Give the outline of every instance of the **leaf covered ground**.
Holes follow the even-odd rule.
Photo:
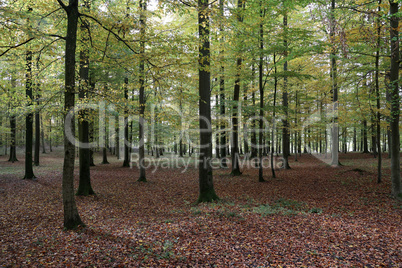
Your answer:
[[[221,200],[215,203],[195,205],[198,195],[198,170],[193,166],[183,172],[184,168],[149,168],[147,172],[148,183],[136,182],[139,174],[137,168],[121,168],[122,163],[110,155],[108,165],[98,165],[91,169],[92,184],[97,196],[76,198],[80,216],[87,226],[74,231],[64,231],[62,225],[61,173],[62,160],[61,151],[42,155],[41,166],[33,168],[38,181],[22,180],[24,167],[23,161],[11,164],[4,155],[0,157],[0,267],[225,267],[402,267],[402,204],[390,197],[390,182],[389,160],[385,159],[383,184],[376,184],[376,160],[370,155],[352,153],[341,156],[342,167],[331,168],[309,155],[303,155],[295,162],[292,156],[291,170],[277,170],[277,178],[273,179],[269,169],[265,170],[265,183],[258,183],[258,169],[245,169],[240,177],[229,177],[230,170],[220,169],[214,171],[215,189]]]

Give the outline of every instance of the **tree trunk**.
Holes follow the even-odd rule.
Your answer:
[[[61,0],[58,0],[59,4],[64,8],[67,14],[67,30],[65,54],[65,113],[65,126],[69,126],[71,129],[71,133],[75,134],[74,116],[69,112],[73,110],[75,103],[75,57],[76,51],[77,29],[78,19],[79,15],[78,10],[78,0],[69,0],[69,5],[65,6]],[[63,197],[64,219],[64,228],[69,229],[73,229],[83,224],[77,210],[74,193],[74,172],[75,146],[70,141],[66,131],[64,131],[64,157],[63,172],[62,187]]]
[[[125,77],[124,80],[124,95],[126,102],[126,106],[124,112],[124,156],[123,167],[128,167],[130,166],[129,159],[129,148],[128,144],[129,138],[129,134],[128,115],[128,108],[129,110],[128,103],[128,77]]]
[[[18,161],[16,154],[16,119],[15,115],[12,115],[10,118],[11,139],[10,142],[10,154],[9,159],[8,161],[13,163],[17,161]]]
[[[375,71],[375,80],[376,102],[377,109],[376,120],[376,125],[377,147],[378,154],[377,171],[377,182],[381,184],[382,178],[382,163],[381,140],[381,115],[380,110],[381,106],[380,102],[379,83],[379,65],[381,41],[381,27],[379,22],[379,18],[377,18],[377,42],[376,46],[377,50],[376,49]],[[381,0],[379,0],[378,12],[380,13],[381,11]]]
[[[86,196],[95,194],[91,186],[90,169],[90,157],[89,132],[88,111],[85,109],[81,109],[79,113],[78,128],[80,145],[79,148],[79,185],[76,195]],[[88,98],[89,84],[89,52],[88,47],[90,26],[89,21],[83,17],[81,27],[83,49],[80,52],[80,67],[79,74],[80,80],[79,93],[79,97],[82,101]],[[84,0],[84,8],[87,13],[90,9],[90,4],[89,0]]]
[[[45,142],[45,136],[44,132],[43,121],[42,117],[40,118],[41,128],[41,138],[42,150],[42,154],[45,154],[46,153]]]
[[[275,131],[276,125],[275,120],[276,122],[275,116],[276,118],[276,105],[277,89],[278,79],[276,73],[277,75],[276,59],[276,55],[274,52],[274,73],[274,91],[273,110],[272,128],[271,135],[271,148],[270,163],[272,175],[273,178],[276,178],[274,163],[274,157],[275,139]]]
[[[263,122],[264,114],[264,96],[263,73],[263,65],[264,35],[264,29],[262,20],[264,15],[263,7],[262,6],[262,2],[260,2],[260,14],[261,22],[259,26],[259,44],[260,48],[259,65],[259,96],[260,94],[259,119],[259,177],[258,182],[264,182],[263,173],[263,138],[264,120]]]
[[[216,130],[215,142],[216,144],[215,148],[216,158],[219,159],[220,157],[220,144],[219,127],[219,121],[217,121]],[[219,98],[218,93],[215,97],[216,102],[217,110],[220,108],[218,106],[219,102]],[[217,111],[217,115],[218,113],[220,111]]]
[[[231,176],[237,176],[241,174],[239,163],[239,136],[238,109],[238,105],[240,97],[240,88],[241,80],[240,80],[242,64],[242,57],[238,56],[236,64],[236,68],[237,68],[236,72],[234,90],[233,101],[234,103],[232,113],[232,140],[231,144],[232,148],[231,149],[232,167]],[[242,14],[239,14],[244,7],[244,3],[242,0],[238,0],[237,8],[238,8],[237,20],[241,23],[243,20]]]
[[[210,44],[209,37],[210,33],[209,24],[209,0],[198,0],[198,20],[200,44],[199,51],[199,114],[200,136],[199,176],[199,195],[197,203],[204,202],[210,202],[219,199],[215,192],[213,184],[213,173],[211,164],[212,152],[212,135],[210,127],[211,119],[210,92]]]
[[[221,61],[220,64],[221,64],[220,69],[220,82],[219,80],[220,88],[220,114],[223,119],[225,116],[225,75],[224,58],[223,60],[224,55],[224,51],[222,49],[220,52]],[[225,123],[222,122],[220,126],[221,131],[220,138],[220,146],[221,144],[220,153],[220,157],[221,167],[223,168],[227,168],[227,163],[226,158],[227,154],[226,145],[226,133],[224,130],[226,126]],[[223,18],[224,12],[224,0],[220,0],[219,3],[220,10],[220,14]],[[221,23],[220,26],[220,31],[222,32],[224,31],[224,27]],[[222,43],[224,43],[224,40],[222,40]]]
[[[39,166],[40,162],[40,115],[39,111],[36,111],[35,114],[35,142],[34,161],[34,166]],[[37,96],[37,104],[39,104],[39,103],[38,99],[40,98],[39,93]],[[37,87],[37,91],[39,88],[39,84]]]
[[[337,167],[340,165],[339,160],[339,137],[338,114],[338,96],[337,73],[336,53],[335,40],[335,14],[334,16],[335,8],[335,0],[332,0],[331,4],[330,17],[331,15],[330,22],[330,37],[332,45],[330,57],[331,61],[331,78],[332,82],[333,104],[333,113],[334,113],[332,125],[332,157],[331,166]]]
[[[397,198],[402,199],[402,191],[400,173],[400,141],[399,126],[400,104],[399,86],[398,82],[399,76],[399,35],[398,31],[399,25],[399,18],[398,14],[399,9],[398,2],[390,1],[390,13],[391,17],[390,24],[391,50],[390,84],[391,110],[390,120],[391,142],[392,147],[391,150],[391,170],[392,194]]]
[[[140,77],[139,78],[140,87],[139,94],[139,103],[140,107],[139,112],[139,159],[140,175],[138,181],[146,182],[145,161],[145,141],[144,128],[145,122],[144,118],[145,108],[145,57],[144,52],[145,54],[145,27],[146,27],[145,23],[146,0],[140,0],[139,4],[141,12],[140,17],[140,33],[141,37],[140,46],[140,50],[141,56],[140,54],[139,73]]]
[[[367,120],[364,119],[363,122],[363,135],[362,139],[363,143],[363,153],[369,153],[368,146],[367,128]]]
[[[282,98],[284,113],[283,125],[282,130],[282,147],[283,169],[290,169],[288,158],[290,154],[290,136],[289,132],[288,113],[288,93],[287,76],[286,72],[288,71],[288,62],[285,58],[284,67],[283,65],[284,76],[283,91]],[[288,22],[287,24],[288,17],[286,11],[285,12],[283,20],[283,25],[285,34],[284,43],[285,53],[284,57],[286,58],[288,55],[288,47],[287,32]]]
[[[33,172],[32,154],[33,132],[33,113],[29,112],[26,117],[26,129],[25,160],[25,174],[23,179],[34,179],[36,178]],[[28,106],[32,106],[32,51],[28,51],[26,54],[26,95],[28,99]]]

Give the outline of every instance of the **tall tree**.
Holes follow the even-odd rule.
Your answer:
[[[69,5],[65,5],[62,0],[57,0],[60,5],[65,11],[67,15],[67,33],[65,38],[66,42],[65,53],[65,75],[64,108],[66,112],[64,120],[66,125],[71,127],[71,133],[75,133],[74,116],[69,116],[69,112],[73,110],[75,103],[75,63],[77,32],[79,14],[78,5],[79,0],[69,0]],[[64,132],[64,158],[63,171],[62,188],[63,198],[64,220],[64,228],[69,229],[73,229],[83,224],[78,212],[75,201],[74,190],[74,171],[75,149],[75,145],[70,140],[65,130]]]
[[[40,160],[40,115],[39,110],[36,110],[35,113],[35,143],[34,160],[34,164],[35,166],[39,166]],[[36,92],[37,90],[36,97],[36,102],[39,106],[39,101],[40,97],[39,92],[39,84],[36,84]]]
[[[91,186],[90,169],[90,158],[89,135],[89,131],[88,112],[85,108],[79,111],[78,132],[80,144],[79,149],[79,184],[77,192],[77,195],[87,196],[95,194]],[[88,97],[89,85],[89,51],[88,47],[90,26],[89,22],[87,18],[81,18],[81,26],[80,24],[82,39],[81,37],[82,47],[80,52],[79,89],[79,97],[83,104]],[[90,0],[83,0],[83,8],[86,13],[90,11]]]
[[[16,161],[18,161],[16,154],[16,116],[11,110],[10,121],[10,133],[11,131],[10,140],[10,152],[9,159],[8,161],[13,163]],[[11,75],[11,86],[13,90],[15,90],[16,84],[16,80],[13,73]],[[13,98],[12,96],[11,99]]]
[[[25,154],[25,172],[24,179],[34,179],[36,178],[33,172],[32,154],[33,132],[33,114],[30,110],[26,116],[26,131]],[[26,86],[25,84],[26,90],[26,94],[28,103],[28,107],[32,105],[33,97],[32,90],[33,92],[32,86],[33,88],[32,81],[32,51],[28,50],[26,53]],[[30,31],[30,23],[28,19],[28,31]],[[32,8],[28,7],[28,12],[32,12]]]
[[[332,158],[331,165],[337,167],[335,166],[339,166],[339,154],[338,156],[339,148],[339,138],[338,115],[338,96],[337,73],[336,53],[335,38],[335,31],[336,27],[335,14],[335,0],[331,0],[330,15],[330,33],[331,51],[330,55],[331,67],[331,72],[330,72],[332,83],[332,92],[333,110],[334,116],[333,114],[332,131]]]
[[[263,75],[264,43],[264,27],[263,22],[264,10],[262,4],[262,0],[260,3],[260,16],[261,22],[259,26],[259,44],[260,48],[259,55],[260,53],[259,60],[259,89],[260,99],[259,130],[259,182],[264,182],[263,173],[263,140],[264,130],[263,132],[264,126],[263,122],[264,114],[264,94]]]
[[[380,111],[381,107],[380,101],[380,97],[379,74],[380,71],[379,66],[380,57],[381,41],[381,24],[379,14],[381,11],[381,6],[382,0],[378,0],[378,15],[376,19],[377,35],[376,40],[375,67],[375,88],[377,112],[376,115],[376,130],[378,158],[377,171],[377,182],[381,184],[382,178],[382,162],[381,141],[381,115]]]
[[[400,106],[399,83],[398,84],[399,76],[399,14],[399,6],[398,1],[390,0],[390,27],[391,49],[390,83],[391,112],[390,119],[391,143],[391,170],[392,194],[397,198],[402,199],[402,192],[400,172],[400,143],[399,124]]]
[[[282,129],[282,150],[283,164],[283,168],[290,169],[288,158],[290,154],[290,135],[289,131],[288,112],[288,78],[287,80],[288,62],[287,58],[288,56],[288,15],[285,7],[283,20],[284,36],[284,55],[285,59],[283,67],[284,75],[283,88],[282,99],[282,103],[284,110],[284,117],[282,121],[283,124]]]
[[[129,113],[128,102],[128,77],[125,77],[124,79],[124,83],[123,87],[124,91],[124,97],[126,101],[126,103],[124,109],[124,154],[123,167],[128,167],[130,166],[129,153],[129,145],[128,147],[129,133],[128,114]]]
[[[138,181],[146,182],[145,161],[145,137],[144,132],[145,122],[144,118],[145,108],[145,35],[146,27],[145,14],[147,6],[147,0],[139,0],[140,16],[140,52],[139,75],[140,75],[139,80],[140,87],[139,92],[139,106],[140,104],[139,113],[139,159],[140,175]]]
[[[219,78],[220,94],[220,115],[223,119],[225,116],[225,109],[226,111],[225,104],[225,70],[224,61],[223,56],[224,58],[224,52],[223,47],[220,52],[220,74]],[[221,165],[223,168],[227,168],[227,163],[226,158],[227,154],[226,145],[226,132],[224,131],[225,127],[226,127],[224,122],[221,122],[220,127],[221,131],[220,138],[220,146],[221,144],[220,153]],[[219,3],[220,15],[223,19],[224,15],[224,0],[219,0]],[[224,27],[223,23],[220,23],[219,28],[220,32],[224,32]],[[224,42],[223,37],[222,38],[221,42],[222,48]]]
[[[211,85],[210,76],[210,55],[211,57],[210,45],[209,12],[209,0],[198,0],[198,29],[200,42],[199,49],[199,101],[199,117],[200,139],[199,173],[199,192],[198,203],[205,202],[210,202],[219,199],[215,192],[213,182],[213,173],[211,164],[212,154],[212,140],[211,117],[211,106],[210,102],[211,94],[210,90]]]
[[[240,96],[241,77],[242,61],[242,56],[238,54],[236,62],[236,71],[234,89],[233,99],[232,124],[232,134],[231,149],[232,167],[231,176],[237,176],[241,174],[239,163],[239,123],[237,110],[238,108],[238,104]],[[244,9],[245,5],[244,0],[238,0],[237,5],[237,11],[236,16],[239,23],[243,23],[243,17],[242,13]],[[240,50],[238,53],[241,54]]]

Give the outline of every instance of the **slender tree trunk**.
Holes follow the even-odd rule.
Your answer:
[[[10,144],[10,154],[9,159],[8,161],[13,163],[17,161],[18,161],[16,154],[16,119],[15,115],[12,115],[10,118],[10,127],[11,131]]]
[[[381,183],[382,179],[382,162],[381,139],[381,115],[380,110],[381,106],[380,104],[379,81],[379,65],[381,41],[381,29],[380,18],[376,18],[377,38],[376,46],[375,65],[375,82],[376,104],[377,108],[376,119],[376,125],[377,147],[378,154],[377,171],[377,183]],[[382,0],[378,0],[378,13],[382,12],[381,11],[381,4]]]
[[[335,9],[335,0],[332,0],[331,4],[330,19],[330,37],[332,45],[331,53],[330,57],[331,61],[331,78],[332,82],[333,104],[333,112],[334,114],[332,128],[332,157],[331,166],[337,167],[340,165],[339,160],[339,137],[338,114],[338,96],[337,73],[336,53],[335,42],[335,13],[334,15]]]
[[[40,162],[40,121],[40,115],[39,111],[36,111],[35,114],[35,142],[34,161],[34,166],[39,166]],[[38,93],[37,94],[37,104],[39,104],[39,100],[38,100],[40,97]],[[39,89],[39,85],[37,85],[37,92]]]
[[[145,137],[144,132],[145,122],[144,118],[145,108],[145,57],[144,53],[145,53],[145,30],[146,24],[145,20],[146,4],[147,6],[146,0],[140,0],[139,3],[141,15],[140,13],[140,33],[141,37],[140,46],[140,50],[141,56],[140,54],[139,75],[140,73],[139,81],[140,85],[139,96],[139,103],[140,107],[139,112],[139,159],[140,175],[138,181],[146,182],[145,161]]]
[[[290,136],[289,132],[288,113],[288,93],[287,76],[286,72],[288,71],[288,61],[285,59],[284,65],[283,67],[284,71],[284,78],[282,99],[284,111],[284,115],[282,131],[282,145],[283,169],[290,169],[288,158],[290,154]],[[288,22],[287,24],[288,18],[286,10],[283,19],[283,24],[285,35],[284,42],[285,54],[285,58],[289,55],[288,54],[288,47],[287,32]]]
[[[390,118],[391,144],[392,145],[391,152],[391,170],[392,194],[397,198],[402,199],[402,192],[400,172],[400,141],[399,126],[400,106],[399,83],[398,85],[399,75],[399,26],[399,8],[398,1],[390,1],[390,13],[391,17],[390,22],[391,54],[390,82],[391,112]]]
[[[128,144],[129,140],[129,134],[128,115],[128,90],[128,77],[125,77],[124,80],[124,97],[126,101],[126,106],[124,112],[124,156],[123,167],[128,167],[130,166],[129,159],[129,148]]]
[[[43,121],[42,117],[40,118],[41,130],[41,138],[42,150],[42,154],[45,154],[46,153],[45,140],[45,136],[44,132]]]
[[[363,153],[369,153],[368,146],[367,127],[367,121],[365,118],[363,121],[363,134],[362,138],[363,144]]]
[[[216,144],[215,148],[216,158],[219,159],[220,157],[220,136],[218,130],[219,132],[219,121],[217,121],[216,130],[215,142]],[[215,98],[217,109],[219,109],[219,98],[218,93],[216,96],[215,94]],[[219,112],[218,110],[217,113]]]
[[[276,178],[274,162],[275,135],[276,121],[276,104],[277,90],[278,80],[277,75],[276,58],[276,54],[274,53],[274,79],[274,90],[273,109],[273,117],[272,121],[271,142],[271,167],[272,177],[275,178]]]
[[[32,154],[33,132],[33,113],[29,112],[26,117],[26,144],[25,149],[26,147],[25,154],[25,175],[23,179],[34,179],[36,178],[33,172]],[[32,106],[32,51],[28,51],[26,54],[26,95],[29,101],[28,106]]]
[[[219,199],[215,192],[213,184],[213,173],[211,164],[212,152],[212,135],[210,127],[211,120],[210,91],[210,55],[211,57],[209,34],[210,36],[209,21],[209,0],[198,0],[198,20],[200,44],[199,51],[199,113],[200,135],[200,145],[199,168],[199,195],[197,203],[204,202],[210,202]]]
[[[224,55],[224,51],[222,49],[220,52],[221,61],[219,82],[220,86],[220,114],[222,118],[223,120],[225,116],[225,73],[224,58],[223,60]],[[220,139],[221,148],[220,149],[220,153],[221,167],[226,168],[227,168],[227,163],[226,158],[227,154],[226,145],[226,134],[225,129],[226,125],[227,124],[222,122],[220,126],[221,130]],[[224,0],[219,0],[220,14],[223,18],[224,12]],[[224,27],[221,23],[220,26],[220,31],[222,32],[224,31]],[[224,43],[224,39],[220,42]]]
[[[232,163],[232,167],[231,176],[237,176],[241,174],[239,163],[239,124],[238,105],[240,97],[240,86],[241,82],[240,75],[241,77],[242,60],[241,56],[238,56],[236,64],[236,68],[237,68],[236,72],[234,89],[233,102],[234,102],[232,114],[232,139],[231,146],[232,144],[231,153]],[[237,9],[238,7],[237,13],[237,19],[240,24],[243,20],[243,16],[239,13],[244,9],[244,4],[243,0],[238,0]]]
[[[78,10],[78,0],[69,0],[69,5],[65,6],[61,0],[58,0],[59,4],[64,8],[67,14],[67,30],[65,54],[65,109],[66,113],[65,118],[65,126],[70,126],[71,133],[75,133],[74,117],[69,112],[74,109],[75,101],[75,57],[76,51],[77,29],[78,19],[79,15]],[[80,225],[83,225],[76,206],[74,192],[74,172],[75,146],[70,141],[66,131],[64,131],[64,157],[63,172],[62,189],[63,197],[64,219],[64,227],[67,229],[73,229]]]
[[[49,144],[49,150],[50,152],[54,151],[52,149],[52,116],[49,120],[49,130],[48,134]]]
[[[264,15],[264,12],[261,0],[260,3],[260,16],[261,22],[259,26],[259,43],[260,49],[259,54],[260,52],[259,59],[259,93],[260,97],[259,130],[259,177],[258,182],[264,182],[263,173],[263,149],[264,145],[263,140],[264,130],[263,132],[264,127],[264,123],[263,119],[264,115],[264,96],[263,73],[263,67],[264,33],[264,29],[262,20]]]

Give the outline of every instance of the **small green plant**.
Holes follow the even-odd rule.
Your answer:
[[[322,209],[321,208],[317,208],[313,207],[315,208],[310,209],[309,213],[313,213],[320,214],[322,213]]]
[[[195,207],[193,207],[189,210],[191,211],[193,215],[199,215],[203,212],[201,210]]]

